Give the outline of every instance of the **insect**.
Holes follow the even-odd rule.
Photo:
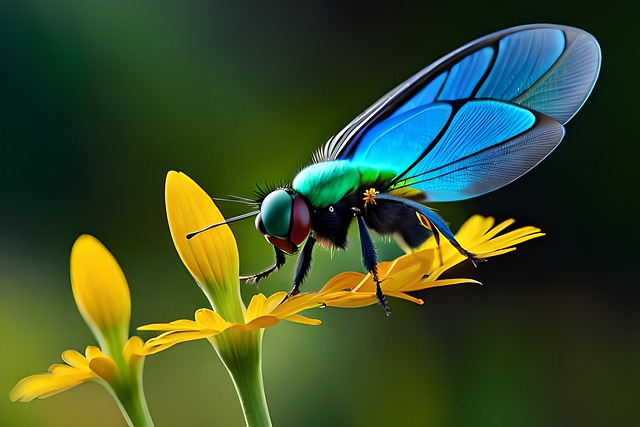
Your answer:
[[[461,246],[440,216],[421,203],[455,201],[475,197],[502,187],[528,172],[558,146],[566,132],[564,126],[581,108],[595,85],[601,62],[600,48],[594,37],[580,29],[550,24],[534,24],[507,29],[473,41],[435,62],[386,94],[325,143],[313,156],[313,163],[300,171],[290,185],[262,192],[256,202],[259,210],[228,219],[226,223],[256,215],[255,226],[275,248],[275,263],[263,272],[244,278],[254,282],[266,277],[285,264],[285,253],[293,255],[304,241],[297,262],[293,287],[289,295],[296,295],[311,265],[312,251],[316,243],[329,248],[346,249],[348,229],[354,218],[358,226],[363,263],[377,284],[377,300],[389,315],[389,310],[377,273],[377,255],[369,231],[395,236],[398,241],[415,249],[432,234],[438,240],[442,235],[461,253],[473,261],[479,258]],[[189,234],[188,238],[220,224]]]

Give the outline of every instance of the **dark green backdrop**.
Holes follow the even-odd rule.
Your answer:
[[[468,215],[479,213],[539,226],[549,235],[475,269],[465,264],[455,272],[482,280],[484,287],[460,286],[423,292],[424,307],[392,300],[393,315],[387,319],[378,307],[352,311],[326,310],[315,313],[325,321],[321,327],[282,324],[265,332],[264,375],[275,426],[376,425],[433,426],[637,426],[640,421],[638,394],[640,352],[637,275],[638,215],[633,203],[638,193],[638,58],[637,13],[622,2],[568,3],[562,1],[394,2],[255,2],[0,2],[0,425],[107,426],[123,424],[117,409],[104,390],[91,383],[49,399],[28,404],[10,404],[7,392],[21,377],[44,371],[67,348],[81,349],[95,342],[74,306],[68,276],[68,253],[79,233],[95,234],[115,255],[128,278],[133,300],[133,326],[190,317],[207,302],[176,256],[166,224],[163,197],[165,173],[172,169],[185,171],[211,194],[251,196],[256,182],[292,178],[315,149],[381,95],[424,66],[466,42],[499,29],[531,22],[552,22],[582,27],[600,39],[604,60],[599,82],[587,104],[569,125],[567,137],[557,151],[532,173],[506,188],[471,201],[437,206],[455,230]],[[187,343],[146,360],[145,381],[150,408],[158,425],[242,425],[242,415],[230,379],[207,342]],[[233,227],[239,243],[242,273],[251,273],[271,263],[271,249],[249,221]],[[360,270],[358,243],[351,251],[333,256],[320,250],[305,289],[316,289],[340,270]],[[290,287],[291,266],[259,287],[266,294]],[[400,253],[394,243],[379,244],[382,257],[389,259]],[[237,205],[221,205],[227,217],[243,211]],[[242,292],[246,301],[256,288],[247,285]]]

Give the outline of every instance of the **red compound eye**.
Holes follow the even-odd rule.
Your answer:
[[[293,207],[292,212],[293,222],[289,237],[291,242],[298,245],[304,241],[309,234],[311,227],[311,221],[309,209],[305,201],[300,197],[296,197],[293,201]]]

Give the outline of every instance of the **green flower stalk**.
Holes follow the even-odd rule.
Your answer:
[[[67,350],[61,354],[64,364],[53,364],[48,373],[29,376],[21,380],[10,392],[11,401],[28,402],[37,398],[46,398],[88,381],[95,381],[104,387],[113,397],[129,425],[138,427],[154,426],[144,396],[142,380],[144,358],[142,340],[136,336],[129,338],[129,328],[131,305],[129,289],[124,275],[113,255],[94,237],[85,234],[76,240],[71,253],[71,279],[73,294],[80,313],[98,341],[99,347],[87,346],[84,355],[74,350]]]
[[[286,292],[278,292],[268,297],[262,294],[255,294],[246,308],[240,298],[238,249],[232,233],[228,225],[222,225],[187,241],[186,234],[223,221],[223,217],[208,194],[186,175],[171,171],[167,176],[165,192],[167,215],[172,238],[180,258],[209,300],[212,309],[204,308],[197,310],[193,320],[183,319],[168,323],[160,323],[143,326],[139,330],[154,330],[162,333],[146,342],[143,351],[147,355],[162,351],[178,343],[206,338],[212,345],[228,370],[236,388],[248,426],[270,426],[271,422],[265,394],[262,373],[262,341],[264,329],[284,320],[309,325],[320,325],[320,320],[303,316],[299,313],[312,308],[325,307],[355,308],[377,304],[376,285],[371,274],[347,272],[335,276],[319,291],[298,294],[285,300]],[[378,273],[384,295],[408,300],[418,304],[423,302],[409,293],[432,287],[464,283],[479,283],[473,279],[457,278],[440,279],[443,273],[466,259],[447,240],[441,241],[439,246],[432,237],[422,247],[391,262],[378,263]],[[543,235],[536,227],[525,227],[501,234],[514,221],[510,220],[495,226],[492,218],[474,216],[465,223],[456,235],[456,239],[465,247],[484,258],[498,255],[514,250],[516,244]]]

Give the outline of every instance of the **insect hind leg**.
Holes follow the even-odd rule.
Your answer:
[[[469,251],[462,247],[446,224],[443,219],[432,210],[421,204],[410,200],[384,193],[377,196],[378,200],[382,200],[403,205],[418,213],[421,220],[426,227],[431,229],[436,239],[439,239],[440,235],[444,236],[460,254],[470,259],[474,266],[486,260]]]

